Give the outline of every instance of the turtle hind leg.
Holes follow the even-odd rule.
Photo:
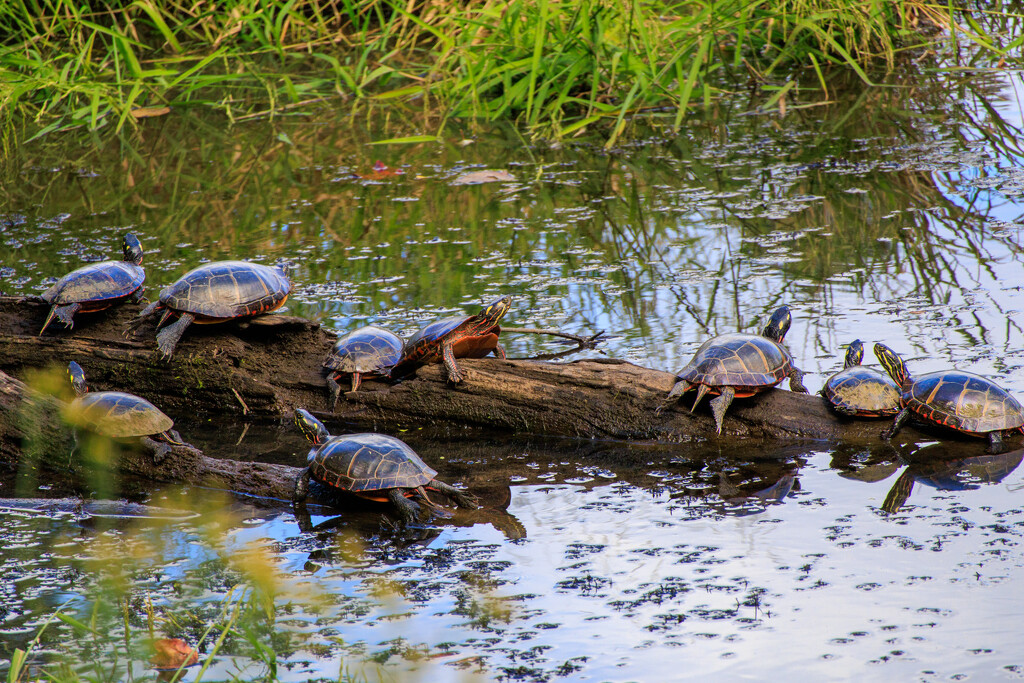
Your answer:
[[[465,379],[465,374],[456,363],[452,344],[445,344],[442,351],[443,361],[448,373],[448,378],[450,382],[457,384],[461,382]]]
[[[678,400],[678,398],[691,389],[693,385],[689,382],[685,380],[679,380],[672,388],[668,395],[658,407],[656,410],[656,414],[660,414],[663,410]]]
[[[735,395],[735,388],[727,386],[722,389],[721,394],[710,402],[710,404],[716,424],[716,433],[721,434],[724,416],[726,411],[731,404]]]
[[[446,496],[454,501],[458,507],[473,509],[478,507],[478,500],[473,496],[450,485],[435,479],[429,482],[426,486]]]
[[[158,301],[154,301],[137,314],[126,326],[123,332],[123,336],[127,338],[139,328],[145,320],[153,315],[162,308],[162,304]]]
[[[328,407],[331,412],[335,412],[341,391],[340,385],[334,377],[333,373],[327,376],[326,381],[328,392]]]
[[[73,329],[73,317],[75,313],[81,309],[81,304],[76,302],[65,305],[53,305],[44,324],[39,333],[40,337],[54,319],[57,318],[69,329]]]
[[[414,522],[419,511],[419,506],[404,495],[403,489],[399,488],[388,489],[387,495],[389,500],[405,525],[409,525]]]
[[[194,315],[187,313],[182,313],[177,321],[159,331],[156,336],[158,349],[162,354],[165,359],[170,359],[174,352],[176,345],[186,329],[194,320]]]

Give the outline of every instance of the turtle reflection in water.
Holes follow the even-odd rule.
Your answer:
[[[180,436],[173,428],[173,420],[144,398],[128,393],[109,391],[89,392],[83,369],[76,361],[69,364],[68,372],[77,397],[68,407],[68,421],[76,427],[86,429],[117,440],[140,443],[153,452],[154,462],[158,464],[171,452],[171,445],[185,445]]]
[[[1024,450],[1020,449],[999,454],[955,459],[934,458],[920,459],[932,448],[942,448],[945,444],[937,444],[917,452],[913,461],[904,470],[893,484],[881,506],[882,510],[889,513],[898,512],[906,502],[911,494],[915,483],[920,483],[942,491],[960,491],[978,489],[981,483],[997,484],[1017,468],[1024,457]]]
[[[476,508],[476,500],[464,492],[434,478],[437,472],[426,465],[409,446],[397,438],[377,433],[367,433],[332,436],[321,422],[304,409],[295,409],[295,421],[299,429],[313,445],[308,455],[308,465],[296,479],[294,497],[296,503],[304,502],[308,493],[310,478],[329,488],[352,493],[366,499],[383,502],[390,502],[406,525],[413,522],[419,510],[412,498],[429,508],[439,508],[427,495],[427,489],[436,491],[452,499],[459,507]]]

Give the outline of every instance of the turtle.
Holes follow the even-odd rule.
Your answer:
[[[475,500],[465,493],[434,478],[437,472],[425,464],[412,448],[399,439],[379,433],[363,433],[332,436],[323,424],[305,409],[295,409],[294,419],[299,429],[313,445],[308,455],[308,465],[295,480],[294,501],[301,504],[307,497],[310,477],[328,488],[349,492],[366,499],[391,503],[406,524],[411,524],[419,508],[410,498],[414,497],[428,507],[438,508],[427,496],[426,489],[438,491],[453,500],[459,507],[476,508]]]
[[[803,373],[795,367],[792,357],[782,342],[792,320],[789,306],[781,306],[774,313],[759,335],[744,333],[730,333],[719,335],[703,343],[689,362],[677,375],[677,381],[659,408],[659,413],[689,390],[697,388],[697,395],[691,408],[691,413],[707,393],[719,394],[711,403],[717,434],[721,433],[724,414],[735,397],[748,397],[776,386],[788,377],[792,391],[806,393],[802,380]]]
[[[178,320],[159,331],[156,336],[158,348],[165,358],[169,359],[186,328],[192,323],[216,323],[266,313],[280,308],[289,296],[292,286],[288,279],[279,269],[243,261],[216,261],[195,268],[161,291],[159,299],[142,310],[129,324],[124,334],[129,334],[139,327],[145,319],[162,311],[163,315],[157,324],[158,329],[172,316],[177,316]]]
[[[857,339],[849,344],[845,359],[844,369],[832,375],[819,392],[836,412],[850,417],[890,417],[895,415],[901,410],[900,399],[901,390],[889,376],[874,369],[861,365],[863,357],[863,343]]]
[[[73,328],[73,317],[75,313],[100,311],[129,299],[136,303],[141,302],[144,290],[145,272],[142,266],[143,250],[140,242],[134,233],[125,233],[122,243],[123,261],[107,261],[86,265],[65,275],[43,293],[41,297],[51,305],[49,313],[39,333],[40,337],[52,321],[57,318],[69,329]]]
[[[341,389],[338,381],[345,374],[351,374],[351,391],[358,391],[363,375],[378,375],[390,378],[391,369],[401,358],[404,346],[403,340],[392,332],[376,326],[364,326],[344,335],[335,342],[323,365],[328,371],[326,380],[331,401],[331,410],[335,409]]]
[[[76,396],[68,408],[68,416],[71,423],[111,438],[121,440],[137,440],[153,452],[154,461],[157,465],[170,453],[172,445],[186,445],[179,434],[173,429],[174,421],[146,399],[129,393],[110,391],[89,392],[83,369],[76,361],[70,361],[68,371]]]
[[[392,370],[392,377],[401,377],[410,373],[420,366],[434,362],[443,362],[447,370],[449,381],[456,384],[464,380],[465,375],[455,362],[455,358],[482,358],[493,352],[500,359],[506,358],[506,353],[498,341],[500,331],[499,322],[511,306],[511,297],[506,295],[486,306],[477,315],[449,317],[435,321],[422,328],[407,341],[401,360]]]
[[[929,373],[915,378],[911,377],[902,358],[886,345],[875,343],[874,352],[891,377],[901,389],[901,409],[891,426],[882,432],[881,437],[887,441],[897,433],[912,413],[928,422],[949,428],[958,432],[988,439],[990,451],[1001,451],[1004,432],[1024,431],[1024,408],[1012,395],[987,378],[955,369]]]

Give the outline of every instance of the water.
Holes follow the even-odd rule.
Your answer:
[[[987,461],[982,444],[930,434],[904,448],[851,449],[839,443],[710,442],[678,446],[602,443],[482,434],[460,437],[402,433],[446,481],[463,481],[484,500],[483,511],[459,511],[407,532],[390,528],[379,509],[315,510],[319,531],[302,535],[290,510],[228,499],[208,489],[155,489],[140,503],[200,510],[199,517],[104,515],[73,505],[2,504],[0,648],[25,647],[58,607],[117,636],[125,628],[200,641],[208,626],[225,624],[235,599],[247,605],[203,678],[275,674],[283,680],[331,679],[593,681],[767,678],[889,680],[1020,678],[1024,665],[1015,639],[1022,567],[1019,452]],[[21,166],[3,176],[2,291],[35,294],[72,267],[117,254],[122,232],[133,229],[144,243],[150,294],[204,259],[238,258],[287,263],[298,288],[288,309],[343,331],[371,322],[408,335],[424,322],[512,293],[508,324],[610,333],[600,352],[664,370],[677,370],[709,334],[755,329],[780,302],[795,311],[788,342],[813,392],[842,364],[843,345],[855,337],[892,346],[917,374],[952,366],[990,376],[1018,395],[1024,392],[1020,277],[1022,214],[1021,154],[1011,133],[1020,131],[1019,72],[943,81],[936,91],[895,92],[868,106],[853,92],[836,94],[837,104],[787,116],[741,116],[745,103],[722,107],[675,137],[660,132],[609,154],[587,145],[523,150],[502,129],[442,145],[378,148],[364,144],[388,131],[337,125],[326,115],[239,126],[227,134],[214,123],[167,118],[143,129],[137,152],[50,139],[22,151]],[[174,415],[182,435],[211,453],[298,464],[307,446],[291,426],[227,424]],[[116,651],[65,622],[52,622],[32,656],[113,662]],[[466,186],[451,184],[462,173],[485,168],[507,169],[514,182]],[[558,349],[550,341],[514,336],[504,341],[513,357]],[[127,657],[141,674],[147,657],[137,642]],[[944,120],[909,117],[942,106]],[[370,174],[377,160],[402,174]],[[47,495],[7,484],[11,496]],[[273,665],[254,643],[271,644]],[[957,103],[941,98],[955,85]]]

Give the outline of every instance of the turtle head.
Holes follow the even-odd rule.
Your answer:
[[[905,363],[901,357],[888,347],[880,343],[874,344],[874,352],[879,361],[896,384],[902,388],[909,383],[909,377]]]
[[[511,307],[511,296],[505,295],[482,309],[478,317],[488,325],[492,327],[498,324]]]
[[[844,368],[850,368],[861,364],[863,359],[863,344],[858,338],[848,345],[846,354]]]
[[[81,396],[85,395],[88,391],[84,371],[80,365],[74,361],[70,361],[68,368],[68,374],[76,395]]]
[[[762,331],[761,335],[778,343],[782,342],[791,324],[792,319],[789,307],[784,305],[774,312]]]
[[[143,258],[143,251],[142,246],[138,238],[132,233],[126,233],[123,239],[123,252],[124,256],[123,260],[137,265],[141,265]]]
[[[314,445],[319,445],[331,436],[326,427],[320,421],[307,411],[301,408],[295,410],[294,417],[297,426],[307,439]]]

